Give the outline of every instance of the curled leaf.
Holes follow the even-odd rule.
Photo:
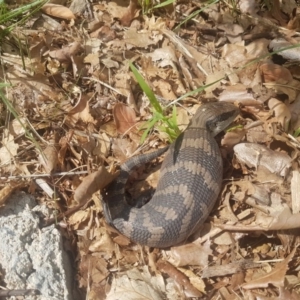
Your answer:
[[[92,194],[99,190],[103,188],[109,183],[116,177],[117,173],[113,175],[108,172],[105,167],[101,166],[97,171],[90,174],[83,179],[81,183],[77,188],[74,193],[74,198],[78,203],[82,203],[86,201],[90,198],[91,198]]]

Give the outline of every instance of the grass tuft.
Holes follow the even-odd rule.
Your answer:
[[[155,95],[149,86],[141,75],[135,67],[130,61],[129,65],[137,81],[144,92],[148,98],[151,104],[152,108],[152,118],[146,122],[141,129],[145,130],[141,138],[141,143],[144,142],[149,132],[156,126],[161,132],[165,132],[168,136],[170,141],[174,141],[181,132],[178,127],[177,120],[177,113],[175,104],[172,109],[172,115],[170,116],[166,113],[166,109],[161,106]]]

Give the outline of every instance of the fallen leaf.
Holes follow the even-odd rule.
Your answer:
[[[0,160],[2,164],[6,164],[10,162],[17,154],[17,152],[19,148],[19,144],[15,143],[13,135],[9,134],[7,136],[2,139],[2,145],[3,145],[0,149]]]
[[[137,149],[137,145],[133,142],[128,139],[127,139],[118,138],[114,139],[112,146],[113,153],[116,158],[117,159],[122,163],[134,154]]]
[[[249,166],[249,167],[253,167],[258,168],[258,166],[263,166],[269,170],[273,173],[280,174],[281,176],[285,176],[289,170],[291,166],[292,159],[285,153],[272,150],[262,145],[250,143],[240,143],[234,147],[234,152],[237,157],[239,161]]]
[[[125,13],[121,16],[120,20],[122,25],[126,26],[128,27],[132,21],[133,19],[136,15],[137,10],[138,0],[130,0],[129,6],[128,7]]]
[[[81,44],[78,42],[74,42],[70,44],[70,45],[58,50],[54,50],[49,52],[49,56],[59,61],[60,62],[67,62],[71,61],[71,56],[76,55],[81,49]]]
[[[189,278],[183,273],[169,263],[161,260],[157,262],[157,267],[161,272],[166,274],[172,278],[183,290],[186,296],[189,297],[201,297],[202,293],[190,283]]]
[[[291,17],[287,25],[287,28],[291,30],[299,31],[300,27],[300,16],[298,12],[297,14],[297,8],[295,7],[292,12]]]
[[[114,107],[113,112],[114,120],[116,124],[116,127],[119,133],[123,134],[127,133],[132,130],[136,131],[136,116],[135,111],[131,108],[122,103],[117,103]]]
[[[239,7],[242,13],[252,15],[256,15],[257,10],[258,12],[258,7],[255,0],[243,0],[239,1]]]
[[[22,124],[26,124],[26,120],[25,118],[21,118],[19,119],[15,119],[10,122],[8,127],[9,129],[9,133],[14,136],[17,136],[25,133],[25,129],[23,125],[22,127]],[[21,120],[21,124],[20,122]]]
[[[91,114],[91,108],[88,101],[87,102],[86,96],[84,96],[78,101],[78,105],[74,109],[74,111],[79,111],[75,113],[69,113],[66,117],[66,122],[68,122],[72,129],[79,120],[81,120],[85,123],[92,123],[92,124],[96,122],[92,115]],[[71,109],[70,109],[71,111],[73,110]]]
[[[255,99],[253,95],[253,93],[249,92],[246,86],[242,84],[237,84],[235,85],[229,86],[225,88],[219,97],[219,101],[234,102],[238,101],[238,102],[243,104],[244,105],[261,105],[261,102]]]
[[[74,114],[82,112],[86,107],[88,100],[87,96],[80,93],[78,101],[76,102],[73,108],[68,111],[68,114]]]
[[[134,46],[136,47],[145,48],[151,45],[155,45],[162,39],[162,35],[153,35],[150,31],[136,32],[138,31],[134,28],[129,28],[124,34],[123,38],[126,44],[130,47]]]
[[[207,241],[203,246],[197,245],[193,243],[190,243],[185,245],[174,247],[171,248],[170,253],[170,262],[177,267],[181,266],[192,265],[205,267],[209,262],[208,257],[212,254],[212,250],[210,248],[211,241]],[[201,255],[198,254],[201,252]]]
[[[261,276],[257,279],[255,279],[242,285],[243,289],[250,289],[268,287],[270,283],[271,284],[277,287],[283,287],[284,285],[284,278],[286,273],[288,269],[288,264],[289,262],[293,257],[297,248],[296,246],[289,255],[285,258],[283,262],[277,263],[272,271],[268,273],[264,276]]]
[[[105,167],[101,166],[98,171],[92,173],[85,177],[77,188],[74,193],[74,199],[79,203],[83,203],[92,197],[92,194],[108,185],[109,183],[115,179],[118,174],[117,173],[113,175],[108,172]]]
[[[12,194],[13,192],[20,188],[25,186],[25,182],[9,182],[5,187],[0,190],[0,206],[4,204],[9,198]]]
[[[294,45],[290,42],[289,42],[283,38],[275,38],[270,42],[269,47],[274,51],[280,50],[280,56],[288,60],[297,61],[300,59],[300,51],[299,47],[295,47],[291,49],[283,50],[281,50],[281,49],[293,46]]]
[[[124,299],[129,300],[145,299],[152,300],[162,300],[163,298],[162,292],[156,289],[153,283],[156,277],[149,276],[153,278],[151,279],[145,278],[145,275],[136,269],[132,269],[134,270],[127,271],[126,274],[119,277],[115,277],[112,282],[111,289],[107,295],[106,300],[120,300]]]
[[[44,168],[46,173],[49,174],[53,171],[55,170],[58,160],[58,151],[54,144],[49,144],[42,152],[39,156],[40,163],[42,164]]]
[[[75,16],[71,10],[64,6],[58,4],[48,3],[44,5],[43,5],[41,9],[44,12],[49,15],[59,18],[68,20],[75,19]]]
[[[268,103],[269,108],[274,111],[275,115],[275,120],[280,123],[283,130],[287,132],[289,127],[289,125],[291,118],[291,113],[289,109],[286,105],[286,104],[282,102],[275,98],[271,98]]]
[[[261,71],[264,82],[268,83],[269,82],[275,82],[279,84],[286,84],[292,81],[293,79],[292,75],[288,69],[279,65],[270,63],[265,63],[260,66],[260,71]]]

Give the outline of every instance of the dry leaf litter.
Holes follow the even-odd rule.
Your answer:
[[[0,74],[2,81],[12,84],[4,91],[19,117],[15,119],[1,104],[2,138],[0,149],[1,177],[0,206],[5,204],[10,194],[21,188],[31,193],[40,201],[57,212],[56,218],[45,220],[46,224],[57,223],[71,242],[77,271],[74,281],[84,299],[299,299],[300,274],[299,261],[300,193],[299,156],[300,140],[296,133],[300,126],[299,59],[299,9],[294,1],[274,1],[270,8],[264,4],[268,1],[239,1],[237,6],[231,6],[230,2],[217,1],[209,5],[200,1],[179,1],[144,15],[137,1],[104,1],[91,3],[79,0],[74,0],[69,8],[64,3],[48,4],[24,26],[13,31],[14,39],[2,41]],[[135,154],[148,152],[168,143],[168,137],[156,127],[141,146],[142,126],[152,116],[152,108],[129,68],[129,61],[133,62],[164,107],[177,102],[177,121],[182,131],[202,101],[228,101],[239,105],[241,112],[232,129],[219,141],[225,166],[223,188],[218,202],[202,230],[184,245],[162,250],[152,249],[134,244],[107,225],[104,220],[98,192],[117,176],[119,164]],[[157,161],[134,170],[128,190],[134,195],[148,186],[156,188],[161,158]],[[203,92],[191,94],[178,101],[181,96],[204,85],[208,85]],[[180,27],[175,27],[194,12],[198,12]],[[289,48],[272,55],[267,55],[282,48]]]

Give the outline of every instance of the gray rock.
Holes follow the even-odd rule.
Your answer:
[[[71,276],[69,260],[66,254],[62,248],[62,239],[58,230],[53,226],[45,228],[40,228],[39,214],[43,213],[50,214],[45,206],[36,206],[35,200],[30,196],[24,193],[17,193],[7,201],[5,206],[0,208],[0,265],[4,275],[4,280],[7,289],[15,290],[18,289],[35,289],[40,291],[41,295],[29,296],[25,296],[25,300],[72,300],[71,291],[69,281]],[[16,299],[12,297],[9,299]]]

